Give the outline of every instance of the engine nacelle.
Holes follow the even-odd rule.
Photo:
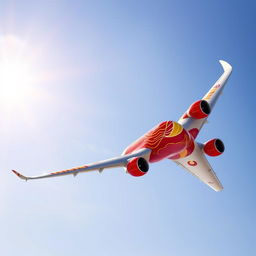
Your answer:
[[[208,102],[204,100],[200,100],[195,102],[188,108],[187,115],[190,117],[197,119],[201,119],[206,117],[210,114],[211,110],[210,106]]]
[[[212,156],[212,157],[221,155],[224,152],[225,148],[224,143],[219,139],[213,139],[208,141],[204,144],[203,149],[204,153],[208,155],[208,156]]]
[[[148,172],[149,166],[148,162],[143,158],[141,157],[137,157],[132,159],[131,159],[128,163],[126,167],[127,172],[131,175],[137,177],[145,175]]]

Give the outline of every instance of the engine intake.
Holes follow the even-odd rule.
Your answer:
[[[210,140],[204,144],[203,149],[204,153],[208,155],[209,156],[218,156],[222,154],[224,152],[225,148],[224,143],[219,139],[213,139],[211,140]]]
[[[148,162],[143,158],[141,157],[134,158],[133,159],[129,161],[126,167],[127,172],[131,175],[137,177],[145,175],[148,172],[149,168]]]
[[[197,119],[201,119],[206,117],[210,114],[211,110],[210,106],[208,102],[204,100],[200,100],[195,102],[188,108],[187,115],[190,117]]]

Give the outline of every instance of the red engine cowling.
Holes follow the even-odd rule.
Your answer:
[[[149,167],[148,163],[144,158],[140,157],[136,157],[129,161],[126,167],[127,172],[131,175],[137,177],[145,175],[148,171]]]
[[[213,139],[211,140],[210,140],[204,144],[203,149],[204,153],[208,155],[209,156],[218,156],[222,154],[224,152],[225,148],[224,143],[219,139]]]
[[[188,108],[187,115],[190,117],[197,119],[201,119],[206,117],[210,114],[211,110],[210,106],[208,102],[204,100],[200,100],[195,102]]]

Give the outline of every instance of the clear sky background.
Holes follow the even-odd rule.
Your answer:
[[[256,215],[255,196],[256,192],[255,155],[255,91],[256,56],[255,45],[256,1],[100,1],[96,0],[86,1],[0,1],[0,60],[4,68],[3,59],[18,59],[17,67],[1,74],[0,129],[0,203],[0,254],[7,256],[68,256],[72,255],[109,256],[177,256],[254,255],[256,248]],[[103,174],[92,173],[24,183],[11,173],[12,168],[29,175],[35,175],[50,170],[60,170],[119,155],[126,146],[161,121],[178,119],[192,102],[201,98],[222,73],[219,58],[228,61],[233,67],[233,73],[209,120],[198,138],[200,142],[217,137],[223,139],[226,147],[225,155],[210,160],[224,186],[224,190],[218,194],[170,161],[152,164],[148,174],[140,178],[135,178],[126,174],[123,169],[106,170]]]

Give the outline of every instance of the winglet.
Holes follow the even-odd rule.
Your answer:
[[[232,71],[232,66],[227,62],[223,60],[219,60],[220,63],[224,70],[225,73],[227,71],[230,72]]]
[[[28,177],[24,176],[16,171],[14,170],[11,171],[20,178],[26,181],[28,180]]]

